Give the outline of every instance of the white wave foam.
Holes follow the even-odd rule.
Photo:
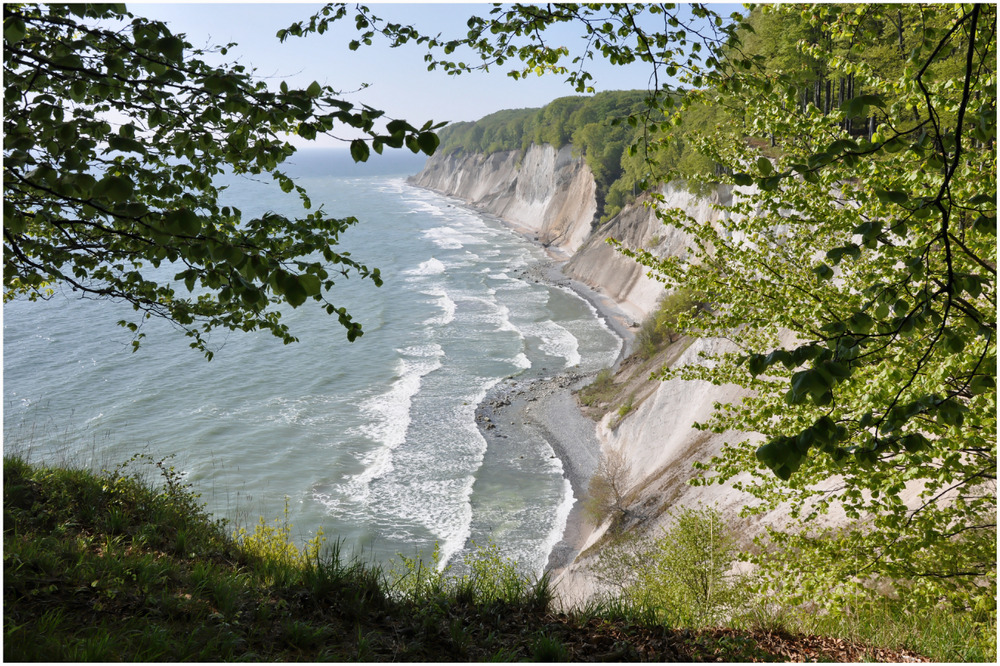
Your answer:
[[[441,357],[445,355],[443,350],[438,344],[426,344],[422,345],[413,345],[396,351],[406,356],[425,358],[432,357]]]
[[[436,305],[442,309],[442,315],[431,318],[423,322],[425,325],[438,326],[445,326],[454,321],[457,307],[456,304],[443,289],[433,289],[435,290],[422,291],[421,293],[438,299]]]
[[[465,401],[469,408],[462,410],[465,419],[463,424],[477,445],[478,451],[476,468],[471,470],[465,481],[459,494],[461,503],[458,511],[452,513],[449,522],[452,529],[444,531],[440,553],[439,570],[443,571],[451,559],[460,551],[471,536],[472,516],[472,506],[471,499],[476,476],[483,463],[487,444],[475,422],[475,406],[479,404],[493,387],[500,383],[501,378],[497,377],[484,381],[480,386],[478,392]],[[462,518],[456,521],[457,515]]]
[[[523,335],[537,338],[541,340],[540,350],[551,356],[563,357],[566,361],[564,367],[571,367],[579,364],[582,358],[579,352],[579,343],[576,337],[569,331],[563,327],[551,321],[543,321],[522,325],[521,331]]]
[[[497,309],[498,323],[498,330],[503,331],[509,331],[516,332],[523,337],[523,336],[516,326],[510,321],[510,309],[505,305],[500,304]]]
[[[543,558],[536,574],[541,575],[553,549],[562,539],[567,525],[569,515],[576,501],[570,481],[563,477],[563,499],[556,509],[552,528],[540,547]],[[560,471],[562,466],[560,462]]]
[[[445,272],[446,268],[444,263],[433,257],[421,263],[414,269],[410,269],[402,272],[403,275],[416,276],[424,276],[441,274]]]
[[[402,498],[415,491],[419,494],[420,502],[399,503],[398,508],[402,515],[423,525],[438,537],[440,548],[439,569],[443,569],[462,550],[472,533],[472,497],[475,480],[482,466],[487,445],[475,421],[475,408],[501,379],[497,378],[484,379],[473,391],[460,395],[461,405],[449,413],[449,446],[447,450],[436,452],[435,459],[427,462],[441,469],[449,469],[450,473],[434,479],[414,478],[405,479],[405,489],[398,489]],[[443,453],[445,458],[438,457]]]
[[[441,367],[443,351],[438,345],[432,345],[439,353],[428,354],[417,359],[400,359],[397,366],[398,377],[386,392],[365,399],[359,406],[360,413],[370,419],[369,423],[359,428],[360,433],[381,445],[361,458],[365,470],[350,480],[348,493],[361,499],[366,498],[370,491],[370,484],[374,479],[381,478],[393,469],[392,452],[404,442],[411,420],[412,400],[419,390],[423,377]]]
[[[412,202],[416,205],[417,212],[434,216],[444,216],[445,212],[440,206],[425,200],[416,199]]]
[[[443,249],[463,249],[466,240],[464,234],[450,227],[435,227],[422,232],[424,236],[433,242],[434,244]]]
[[[617,342],[615,347],[607,352],[607,359],[604,363],[598,367],[604,367],[608,365],[613,364],[620,354],[624,344],[624,340],[609,325],[605,318],[591,301],[583,297],[575,291],[567,287],[559,285],[558,288],[566,293],[570,294],[584,303],[592,315],[592,321],[601,329],[612,336]]]
[[[518,368],[525,369],[529,369],[532,367],[532,363],[528,357],[523,352],[518,354],[515,358],[513,362]]]

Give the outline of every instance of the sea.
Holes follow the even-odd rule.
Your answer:
[[[388,565],[401,554],[443,567],[460,564],[470,552],[493,545],[527,574],[540,574],[562,533],[575,498],[560,461],[546,441],[526,438],[488,446],[475,421],[475,408],[501,381],[528,381],[570,370],[587,373],[613,364],[622,344],[590,304],[569,289],[537,280],[532,269],[548,261],[543,249],[490,217],[462,206],[461,202],[406,184],[406,176],[420,170],[423,160],[396,155],[356,165],[340,150],[313,150],[296,153],[286,168],[327,214],[359,219],[341,238],[341,250],[383,274],[383,287],[355,277],[338,281],[328,297],[364,325],[364,335],[351,343],[339,323],[311,301],[281,314],[300,342],[287,345],[267,333],[213,332],[214,359],[208,362],[176,327],[158,319],[146,322],[140,350],[132,353],[132,334],[115,323],[133,314],[130,305],[87,299],[62,288],[46,301],[13,300],[3,305],[3,448],[40,464],[68,464],[111,470],[139,453],[144,460],[166,460],[198,494],[211,515],[251,529],[262,517],[268,524],[289,524],[292,539],[301,544],[321,529],[328,542],[340,542],[341,552]],[[253,217],[269,211],[292,215],[302,212],[298,198],[264,179],[228,176],[222,201]]]

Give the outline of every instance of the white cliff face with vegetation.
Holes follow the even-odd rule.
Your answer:
[[[593,226],[596,208],[594,179],[583,158],[574,158],[570,147],[531,146],[522,157],[517,150],[489,155],[456,153],[434,156],[410,182],[460,199],[480,210],[496,216],[569,258],[562,271],[613,301],[633,328],[655,310],[665,291],[662,284],[648,275],[646,268],[622,254],[606,240],[612,237],[629,249],[647,249],[659,256],[684,256],[688,241],[682,233],[659,222],[643,196],[597,229]],[[649,373],[666,363],[676,365],[699,362],[699,351],[718,351],[727,341],[703,339],[678,343],[644,363],[627,362],[614,378],[616,399],[595,427],[604,454],[621,455],[627,526],[654,535],[669,522],[669,510],[701,503],[717,508],[732,522],[749,496],[720,486],[692,486],[687,482],[697,474],[692,463],[706,461],[718,453],[728,436],[696,430],[693,424],[707,420],[716,403],[738,400],[745,391],[738,387],[680,380],[650,381]],[[581,545],[581,557],[558,575],[557,588],[564,604],[584,601],[600,588],[590,569],[611,524],[610,515],[594,527]],[[700,219],[713,220],[720,214],[713,204],[731,203],[732,193],[726,186],[698,197],[680,184],[669,183],[662,190],[666,205],[681,208]]]
[[[505,151],[488,155],[455,153],[429,159],[423,171],[412,179],[411,183],[462,199],[475,208],[499,217],[548,247],[570,255],[577,251],[590,236],[591,226],[597,211],[595,180],[583,160],[574,158],[570,145],[558,150],[549,145],[537,146],[533,145],[522,156],[520,151]]]

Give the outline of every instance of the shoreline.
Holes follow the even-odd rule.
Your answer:
[[[574,500],[560,537],[550,550],[544,570],[554,578],[575,560],[594,527],[586,518],[583,505],[587,497],[589,483],[598,465],[601,449],[595,422],[583,414],[573,392],[592,382],[596,372],[584,373],[568,369],[545,377],[506,380],[492,389],[476,408],[476,423],[488,446],[503,446],[503,440],[533,435],[547,442],[562,465],[564,478],[569,481]],[[593,307],[598,315],[623,344],[612,367],[617,367],[627,355],[634,335],[629,329],[625,315],[583,284],[563,274],[560,269],[566,262],[550,255],[549,259],[526,269],[528,277],[555,287],[570,288]]]
[[[592,381],[597,372],[581,373],[568,369],[548,376],[521,379],[509,378],[491,389],[477,407],[475,413],[476,425],[489,447],[501,447],[506,439],[515,439],[531,434],[547,442],[562,465],[564,478],[569,481],[573,496],[573,504],[559,538],[549,552],[544,570],[554,579],[574,561],[594,528],[583,513],[590,480],[596,470],[601,451],[595,422],[584,415],[573,393]],[[589,304],[604,323],[621,342],[621,347],[612,368],[617,369],[631,350],[635,335],[632,329],[635,325],[614,300],[562,272],[570,257],[560,249],[544,246],[532,231],[440,191],[411,184],[407,184],[447,197],[462,207],[491,219],[545,250],[548,258],[524,269],[521,277],[572,291]]]

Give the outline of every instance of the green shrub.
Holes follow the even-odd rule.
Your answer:
[[[702,627],[718,623],[730,617],[739,607],[745,593],[740,580],[729,573],[736,559],[735,538],[718,511],[712,508],[685,508],[671,514],[674,523],[656,539],[621,538],[601,551],[596,568],[599,578],[615,590],[615,594],[639,609],[650,609],[662,621],[674,626]]]
[[[570,661],[569,651],[559,639],[543,634],[534,641],[531,647],[533,661],[545,663]]]
[[[252,533],[243,528],[239,528],[233,532],[233,538],[245,552],[255,557],[273,564],[297,567],[302,567],[318,560],[322,546],[325,541],[322,528],[318,528],[315,536],[300,549],[290,538],[292,525],[288,522],[289,510],[289,499],[286,495],[283,516],[273,520],[272,524],[268,524],[264,517],[260,517]]]
[[[635,408],[634,400],[635,396],[632,393],[626,400],[617,410],[617,421],[616,425],[628,414],[632,412]]]
[[[596,374],[594,379],[590,384],[579,391],[577,395],[581,403],[586,406],[591,406],[609,402],[616,392],[616,388],[614,382],[614,371],[610,368],[604,368]]]
[[[631,475],[631,468],[626,458],[617,450],[610,450],[602,453],[596,470],[589,483],[587,498],[584,505],[584,511],[594,525],[601,524],[611,513],[617,518],[627,513],[626,501]]]
[[[429,565],[421,559],[402,556],[392,561],[389,572],[389,587],[395,597],[414,601],[441,600],[451,595],[462,604],[486,604],[499,603],[527,606],[536,609],[546,609],[552,597],[547,574],[534,581],[520,572],[516,562],[502,556],[498,546],[492,542],[486,546],[473,545],[475,550],[466,556],[462,563],[453,569],[450,565],[439,567],[440,550],[436,545]]]
[[[694,320],[704,309],[704,305],[693,292],[687,289],[679,289],[662,297],[655,309],[644,320],[636,336],[634,353],[644,359],[649,359],[664,347],[677,341]]]
[[[403,599],[416,600],[442,595],[445,591],[447,586],[447,576],[451,566],[439,567],[440,557],[440,544],[435,543],[430,564],[425,563],[423,559],[418,557],[409,557],[399,554],[390,563],[388,574],[389,582],[388,586],[393,596]]]

